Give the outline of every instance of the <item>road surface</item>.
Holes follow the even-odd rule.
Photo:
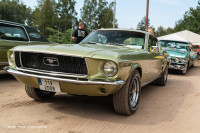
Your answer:
[[[28,133],[35,132],[33,133],[51,132],[55,133],[59,132],[64,133],[199,133],[200,131],[200,64],[198,61],[194,67],[188,70],[187,74],[182,75],[172,72],[169,74],[167,86],[163,87],[152,85],[148,85],[142,89],[141,99],[139,107],[136,113],[131,116],[123,116],[115,113],[112,104],[112,97],[96,97],[76,96],[72,96],[65,94],[58,94],[52,99],[42,102],[37,102],[27,96],[25,92],[23,84],[15,80],[12,76],[6,75],[0,75],[0,132],[3,133],[11,132],[18,133]]]

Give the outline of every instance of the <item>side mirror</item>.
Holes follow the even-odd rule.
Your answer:
[[[159,52],[159,47],[157,46],[151,46],[150,51],[153,52]]]

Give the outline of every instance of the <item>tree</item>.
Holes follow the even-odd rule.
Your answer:
[[[94,0],[84,0],[84,5],[81,10],[81,21],[82,21],[86,24],[86,28],[90,31],[95,30],[93,29],[98,29],[102,27],[106,28],[110,28],[114,26],[112,25],[113,19],[113,3],[110,3],[110,4],[105,0],[98,0],[100,1]],[[116,22],[116,27],[117,25],[117,20]]]
[[[58,26],[57,19],[58,21],[58,16],[56,10],[56,4],[54,0],[39,0],[38,3],[38,5],[33,13],[34,17],[33,25],[42,32],[44,36],[48,37],[49,33],[50,34],[48,30],[46,30],[47,27],[51,28],[55,28],[55,30]]]
[[[145,31],[146,19],[146,15],[145,18],[144,16],[140,22],[139,22],[137,26],[137,30],[140,30]],[[150,27],[150,19],[148,19],[148,28],[153,28],[151,27],[153,26]]]
[[[63,32],[59,32],[59,31],[52,28],[47,28],[47,29],[50,33],[49,37],[48,38],[49,41],[53,43],[56,43],[65,44],[63,43],[68,44],[73,43],[71,39],[72,29],[69,29]]]
[[[113,10],[112,10],[114,6],[114,2],[113,2],[109,4],[108,3],[107,1],[103,0],[99,0],[98,7],[97,11],[98,17],[97,19],[98,23],[97,27],[98,29],[103,27],[106,28],[112,28],[113,26]],[[117,21],[116,19],[115,27],[118,27]]]
[[[190,8],[189,11],[185,12],[185,13],[182,19],[178,20],[175,25],[175,28],[174,28],[176,32],[184,30],[189,30],[194,32],[198,34],[200,34],[200,20],[199,22],[200,18],[200,0],[199,0],[198,4],[196,8]]]
[[[155,36],[159,37],[162,36],[169,34],[174,33],[174,29],[173,29],[169,27],[167,29],[163,28],[165,27],[159,26],[155,32]]]
[[[59,31],[66,31],[66,30],[71,28],[72,27],[72,23],[74,20],[77,21],[76,18],[77,12],[75,10],[75,4],[76,4],[75,0],[59,0],[57,6],[57,12],[59,17],[58,22],[59,20]]]
[[[17,22],[23,24],[28,23],[26,24],[31,24],[32,22],[32,11],[30,7],[28,7],[21,2],[20,4],[19,0],[1,0],[0,3],[0,19],[6,20],[9,21]]]

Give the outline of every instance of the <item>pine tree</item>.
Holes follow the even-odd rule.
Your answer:
[[[145,18],[144,16],[140,22],[139,22],[137,26],[137,30],[140,30],[145,31],[146,19],[146,15]],[[150,20],[148,18],[148,28],[153,28],[151,27],[153,26],[149,27],[150,25]]]
[[[34,18],[33,25],[39,29],[44,35],[44,36],[48,37],[49,33],[46,29],[47,27],[52,28],[57,28],[58,26],[57,21],[58,17],[56,11],[56,5],[54,0],[39,0],[38,3],[38,5],[33,13],[34,14]]]
[[[31,24],[32,19],[32,15],[31,13],[32,11],[30,7],[28,7],[21,2],[18,1],[20,0],[1,0],[0,3],[0,19],[10,21],[16,22],[24,24],[26,23]]]
[[[83,21],[86,25],[88,30],[91,31],[95,29],[98,29],[103,27],[106,28],[110,28],[114,26],[112,24],[113,20],[113,3],[110,3],[110,4],[105,0],[98,0],[100,1],[94,0],[84,0],[84,5],[81,10],[81,21]],[[116,22],[116,28],[117,26],[117,20]]]
[[[77,21],[76,17],[77,13],[75,10],[75,4],[76,4],[75,0],[59,0],[57,6],[57,12],[59,17],[58,22],[59,20],[58,24],[59,22],[59,31],[66,31],[66,30],[71,28],[72,27],[72,23],[73,21]]]

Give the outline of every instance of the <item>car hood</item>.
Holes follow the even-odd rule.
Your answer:
[[[129,54],[133,54],[133,52],[137,53],[143,50],[137,49],[135,49],[122,46],[101,45],[92,44],[51,44],[47,45],[41,45],[23,46],[18,46],[13,49],[14,50],[21,51],[38,52],[42,52],[53,53],[70,55],[74,56],[78,56],[95,58],[110,59],[114,58],[118,58],[119,55]]]
[[[171,58],[177,58],[175,57],[183,58],[187,58],[187,55],[190,53],[178,50],[170,49],[163,49],[169,54],[167,55]]]

